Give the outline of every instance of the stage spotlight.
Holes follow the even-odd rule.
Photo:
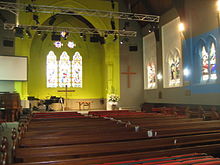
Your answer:
[[[108,33],[106,31],[104,34],[104,38],[107,38],[108,37]]]
[[[82,38],[83,37],[83,33],[80,33],[80,37]]]
[[[113,41],[116,41],[118,38],[116,34],[115,33]]]
[[[112,30],[115,30],[115,22],[113,16],[111,19],[111,24]]]
[[[127,37],[123,38],[120,42],[120,44],[124,44],[130,40],[128,39],[130,38]]]
[[[34,7],[29,4],[26,8],[25,7],[26,12],[34,12],[32,11],[36,9],[36,7]]]
[[[69,33],[64,31],[60,33],[62,34],[60,35],[65,39],[63,40],[67,40],[67,38],[69,34]]]
[[[123,30],[124,32],[127,28],[128,26],[129,28],[130,24],[129,22],[125,22],[124,25]]]
[[[56,20],[56,16],[54,14],[51,18],[50,16],[49,25],[53,25]]]
[[[24,29],[19,27],[15,27],[15,37],[18,37],[23,39],[24,37],[24,32],[23,31]]]
[[[83,34],[82,38],[83,36],[83,41],[86,41],[86,34]]]
[[[33,14],[33,20],[37,23],[35,24],[40,24],[39,20],[39,16],[35,14]]]
[[[101,37],[99,38],[100,44],[105,44],[105,38],[104,37]]]
[[[37,31],[37,35],[40,36],[41,35],[41,31]]]
[[[61,39],[61,35],[58,35],[54,32],[52,32],[51,39],[53,41],[60,41]]]
[[[29,29],[25,29],[27,30],[25,31],[27,36],[29,37],[27,38],[32,38],[32,34],[30,33]]]

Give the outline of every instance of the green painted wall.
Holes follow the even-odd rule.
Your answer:
[[[16,55],[28,56],[29,60],[28,69],[28,82],[16,82],[15,85],[16,91],[20,93],[22,99],[26,99],[29,96],[34,96],[43,99],[52,96],[64,96],[64,94],[56,91],[62,88],[46,88],[46,56],[50,50],[54,51],[58,58],[63,51],[67,51],[68,55],[72,56],[77,51],[79,51],[83,58],[83,88],[73,88],[76,92],[69,94],[67,98],[75,98],[79,99],[86,98],[106,98],[107,94],[115,93],[120,95],[119,55],[119,46],[118,39],[115,43],[113,40],[113,36],[108,36],[106,40],[106,44],[94,43],[89,42],[89,36],[87,36],[87,41],[83,41],[78,34],[72,34],[69,36],[76,44],[76,48],[71,49],[66,46],[67,41],[62,40],[65,45],[61,48],[55,48],[51,39],[50,32],[44,41],[41,40],[41,36],[39,36],[32,31],[33,38],[29,39],[28,38],[22,39],[16,38]],[[97,9],[106,10],[111,10],[111,3],[101,0],[86,0],[82,1],[78,0],[67,0],[59,1],[55,0],[47,2],[39,0],[35,2],[43,5],[64,6],[68,7],[85,8]],[[87,27],[84,23],[72,16],[62,15],[64,16],[59,16],[54,25],[65,27]],[[111,29],[110,23],[110,19],[106,18],[90,17],[85,17],[95,28],[102,29]],[[35,25],[31,13],[19,13],[19,23],[22,24]],[[44,24],[52,14],[43,14],[39,14],[39,20],[41,24]],[[20,1],[26,3],[31,2],[29,1]],[[118,25],[118,21],[116,21],[116,28]]]

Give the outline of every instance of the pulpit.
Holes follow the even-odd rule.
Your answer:
[[[18,120],[19,114],[22,109],[21,104],[20,97],[18,93],[0,93],[0,104],[1,114],[2,118],[3,118],[7,121],[14,121]]]

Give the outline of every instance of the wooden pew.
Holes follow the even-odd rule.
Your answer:
[[[110,155],[135,152],[154,151],[165,149],[169,149],[176,148],[179,146],[183,147],[192,146],[197,146],[197,144],[203,144],[214,143],[218,144],[220,139],[220,133],[216,133],[214,134],[209,134],[189,136],[175,137],[171,137],[160,139],[148,139],[144,140],[119,142],[105,143],[77,145],[60,146],[44,147],[25,148],[21,148],[17,150],[18,154],[16,154],[18,158],[23,158],[24,162],[39,161],[44,161],[68,158],[73,157],[91,157],[97,155]]]
[[[201,152],[209,150],[209,153],[220,153],[220,149],[214,146],[219,146],[220,134],[218,130],[219,121],[198,121],[198,119],[178,119],[178,122],[175,122],[174,118],[159,117],[139,118],[132,119],[129,115],[130,119],[140,124],[143,129],[136,133],[135,133],[133,128],[125,128],[124,125],[118,124],[114,121],[99,119],[79,119],[75,120],[59,119],[50,119],[49,121],[41,120],[33,120],[30,124],[29,129],[22,141],[21,147],[16,150],[17,154],[17,158],[21,158],[26,162],[31,162],[29,163],[22,163],[25,164],[67,164],[88,164],[137,159],[167,155],[182,154],[189,152]],[[149,129],[155,129],[159,133],[154,137],[148,137],[146,131]],[[197,136],[197,133],[201,133],[203,130],[203,134]],[[89,127],[85,127],[85,123],[89,125]],[[46,126],[42,128],[42,124],[46,124]],[[44,133],[40,135],[40,130]],[[104,129],[109,128],[109,131]],[[162,120],[165,124],[161,123]],[[93,132],[94,129],[98,130]],[[121,117],[123,115],[117,115]],[[63,131],[65,133],[59,133]]]
[[[141,152],[131,153],[125,154],[121,154],[102,156],[93,157],[81,158],[77,158],[58,160],[44,161],[40,162],[20,163],[15,164],[18,165],[40,165],[44,164],[57,165],[70,165],[74,164],[81,165],[96,164],[101,163],[112,162],[128,160],[133,160],[151,158],[166,156],[171,156],[181,154],[190,153],[194,153],[198,151],[203,152],[208,154],[212,154],[214,152],[219,153],[220,151],[220,144],[211,144],[209,145],[205,145],[189,147],[178,148],[159,150],[155,151]]]

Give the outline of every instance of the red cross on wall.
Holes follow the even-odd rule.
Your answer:
[[[127,87],[130,88],[130,76],[136,74],[136,72],[131,72],[130,70],[130,66],[128,66],[127,72],[121,72],[121,74],[123,74],[127,75],[127,84],[128,82]]]

